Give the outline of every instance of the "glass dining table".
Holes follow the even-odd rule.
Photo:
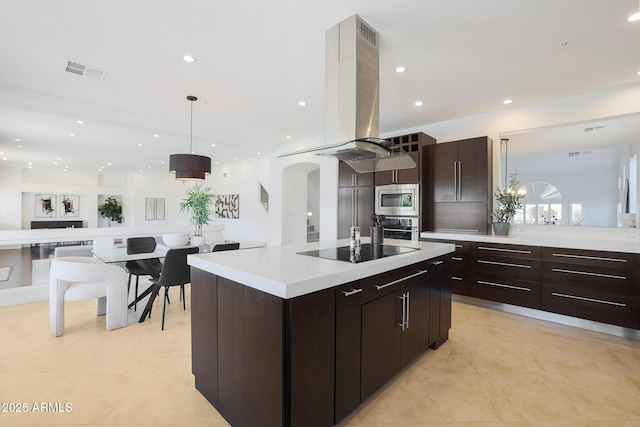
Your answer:
[[[124,263],[128,261],[139,261],[144,262],[145,260],[158,259],[162,259],[171,248],[162,244],[157,244],[153,252],[144,253],[128,254],[126,247],[117,247],[106,249],[96,250],[92,250],[93,255],[105,263]],[[134,301],[129,304],[128,308],[132,308],[137,303],[149,295],[149,298],[141,314],[139,321],[141,323],[150,315],[152,307],[160,288],[152,284],[137,297]],[[211,243],[200,247],[200,253],[209,252],[218,244],[223,245],[237,242],[229,240],[213,241]],[[264,247],[266,243],[260,242],[239,242],[239,249],[247,249]]]

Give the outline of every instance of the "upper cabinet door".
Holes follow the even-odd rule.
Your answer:
[[[458,167],[459,191],[458,201],[469,202],[486,202],[491,196],[491,190],[489,187],[491,169],[490,166],[490,158],[491,154],[489,140],[485,137],[481,137],[458,141]]]
[[[432,164],[433,188],[433,196],[434,202],[446,202],[457,201],[458,193],[457,189],[458,187],[457,182],[458,146],[457,142],[436,144],[432,146],[433,152]]]
[[[338,186],[341,187],[368,186],[374,185],[374,173],[358,173],[346,163],[340,160],[339,165],[339,173]]]

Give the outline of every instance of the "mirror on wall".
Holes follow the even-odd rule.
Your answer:
[[[501,133],[502,176],[499,183],[502,187],[514,172],[528,195],[522,200],[523,210],[514,218],[515,223],[576,226],[635,227],[635,215],[637,211],[638,182],[637,178],[638,150],[640,143],[640,113],[624,115],[549,127]]]

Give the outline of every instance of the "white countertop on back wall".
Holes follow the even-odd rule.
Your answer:
[[[435,239],[469,241],[492,243],[564,248],[620,252],[635,253],[640,253],[640,247],[639,230],[635,228],[589,227],[546,226],[542,225],[524,226],[512,224],[509,236],[482,235],[455,233],[421,232],[420,237],[424,239]]]

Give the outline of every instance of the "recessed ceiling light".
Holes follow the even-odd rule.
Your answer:
[[[211,147],[216,147],[216,144],[211,144]]]
[[[52,164],[57,165],[58,165],[58,162],[57,161]]]
[[[26,164],[30,166],[33,164],[30,162],[29,162]]]
[[[512,100],[511,99],[507,99],[503,101],[503,104],[508,105],[506,104],[511,104],[512,102]]]
[[[17,148],[23,148],[23,146],[19,144],[18,143]]]
[[[153,135],[155,138],[159,138],[161,136],[159,134],[155,134]]]
[[[422,106],[423,104],[423,102],[421,101],[417,101],[413,104],[416,106]]]
[[[236,160],[239,158],[235,157],[232,159]]]
[[[289,135],[288,135],[284,138],[289,139],[293,138]]]
[[[14,140],[17,142],[21,142],[21,139],[17,138]]]
[[[395,71],[398,73],[402,73],[406,71],[408,69],[404,66],[399,66],[395,68]]]
[[[188,63],[192,63],[196,61],[195,57],[194,57],[190,55],[184,55],[183,58],[184,61]]]
[[[307,105],[308,104],[304,101],[299,101],[298,104],[299,106],[303,107]]]
[[[61,157],[57,157],[56,160],[60,161],[63,159]]]
[[[136,144],[140,147],[141,147],[144,145],[141,143]]]
[[[8,159],[5,157],[2,158],[3,161],[7,161]]]
[[[74,137],[77,135],[73,133],[70,133],[69,136]]]
[[[84,124],[85,122],[82,120],[77,120],[76,123],[80,124]]]
[[[138,171],[142,173],[144,171],[141,169]]]
[[[257,152],[257,155],[261,155],[262,153],[261,152]]]

